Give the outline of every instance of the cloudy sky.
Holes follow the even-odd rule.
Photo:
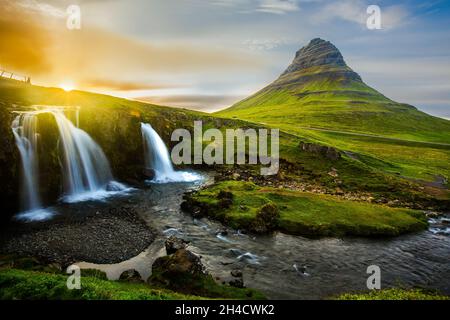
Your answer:
[[[433,115],[450,118],[450,4],[446,1],[386,1],[344,0],[338,1],[308,0],[0,0],[0,64],[3,68],[31,76],[33,83],[50,86],[67,86],[175,106],[189,107],[205,111],[213,111],[230,105],[270,83],[288,66],[297,50],[317,36],[330,41],[340,49],[350,67],[360,74],[365,82],[394,100],[411,104]],[[366,26],[367,6],[376,3],[381,9],[382,30],[369,30]],[[70,30],[66,27],[68,6],[76,4],[81,8],[81,30]]]

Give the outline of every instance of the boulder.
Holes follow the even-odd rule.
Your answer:
[[[146,179],[151,180],[155,177],[155,173],[154,169],[148,168],[144,168],[142,172],[143,175]]]
[[[152,274],[148,281],[150,284],[163,286],[175,290],[180,290],[184,292],[189,291],[194,287],[201,284],[207,276],[208,276],[202,263],[199,257],[190,251],[185,249],[179,249],[173,254],[156,259],[152,266]]]
[[[229,280],[229,285],[233,287],[240,288],[245,288],[244,283],[242,278],[236,278],[234,279],[230,281]]]
[[[230,273],[233,278],[228,282],[230,286],[236,287],[239,288],[244,288],[243,274],[241,270],[237,269],[235,269],[230,272]]]
[[[336,149],[332,147],[311,143],[307,143],[301,142],[300,145],[301,150],[311,153],[319,154],[331,160],[335,161],[340,159],[341,157],[341,153]]]
[[[178,238],[174,236],[170,236],[165,242],[165,246],[167,255],[173,254],[174,253],[181,249],[185,249],[189,243],[190,242],[180,238]]]
[[[143,281],[139,272],[134,269],[129,269],[122,272],[119,278],[120,281],[123,281],[135,283],[139,283]]]
[[[272,203],[267,203],[260,208],[256,215],[256,217],[251,226],[251,231],[259,233],[264,233],[272,231],[278,226],[279,211],[276,205]]]

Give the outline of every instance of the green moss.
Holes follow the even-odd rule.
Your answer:
[[[335,299],[342,300],[450,300],[450,297],[448,296],[441,295],[435,292],[418,289],[409,289],[409,290],[397,288],[393,288],[391,289],[377,290],[373,290],[367,293],[349,293],[340,295]]]
[[[418,211],[407,209],[394,208],[362,202],[350,201],[327,195],[314,194],[266,187],[257,187],[254,183],[238,181],[224,181],[202,190],[188,197],[186,208],[199,207],[202,213],[222,221],[234,228],[251,229],[257,219],[260,208],[270,203],[275,204],[279,211],[278,229],[288,233],[313,236],[339,236],[344,235],[367,236],[395,236],[404,233],[426,229],[427,224],[424,214]],[[233,196],[232,204],[228,207],[221,206],[216,196],[221,192],[231,192]]]

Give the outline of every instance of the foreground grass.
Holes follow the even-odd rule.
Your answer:
[[[12,269],[0,270],[0,299],[8,300],[15,299],[40,299],[51,300],[55,299],[60,300],[157,300],[190,299],[199,299],[199,297],[181,294],[168,290],[151,288],[145,284],[136,284],[110,281],[90,276],[81,278],[81,290],[68,290],[66,284],[68,275],[45,273],[41,272]]]
[[[366,236],[394,236],[409,232],[425,229],[427,224],[424,214],[416,210],[392,208],[368,203],[343,200],[332,196],[315,194],[267,187],[259,187],[250,182],[234,181],[226,181],[214,185],[189,196],[187,202],[192,201],[191,205],[200,207],[203,213],[222,221],[234,228],[243,229],[252,229],[258,214],[263,206],[270,204],[275,205],[279,213],[275,228],[291,234],[313,236],[339,236],[343,235]],[[225,207],[220,195],[225,192],[232,194],[232,203]]]
[[[344,294],[337,297],[337,300],[450,300],[449,296],[440,295],[436,293],[427,291],[420,289],[411,289],[407,290],[398,288],[394,288],[390,289],[378,290],[373,290],[368,293],[355,294],[351,293]]]
[[[165,289],[152,287],[144,283],[140,284],[117,281],[110,281],[96,276],[91,272],[86,276],[82,276],[80,290],[71,290],[67,289],[66,283],[68,275],[41,272],[36,271],[13,269],[4,269],[0,271],[0,299],[7,300],[17,299],[74,300],[181,300],[208,299],[208,297],[203,297],[180,293]],[[205,284],[204,291],[206,295],[216,298],[239,299],[264,299],[263,295],[251,289],[240,289],[228,286],[217,284],[212,280]]]

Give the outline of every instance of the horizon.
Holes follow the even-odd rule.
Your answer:
[[[50,87],[59,87],[69,91],[73,89],[98,93],[155,104],[209,112],[222,110],[247,97],[274,81],[292,61],[296,51],[317,37],[331,42],[340,50],[348,66],[360,75],[364,82],[392,100],[412,105],[426,113],[450,120],[450,75],[447,71],[450,53],[448,25],[446,15],[450,8],[443,0],[423,5],[418,1],[402,1],[396,5],[390,1],[380,1],[382,30],[370,30],[365,27],[367,1],[352,0],[336,2],[290,0],[286,1],[273,0],[267,1],[238,0],[205,2],[198,0],[165,2],[136,0],[133,6],[127,6],[126,1],[52,0],[42,1],[22,0],[18,1],[2,0],[2,6],[5,13],[0,19],[2,37],[6,40],[1,48],[0,65],[5,69],[30,76],[33,84]],[[66,29],[66,7],[72,3],[81,7],[81,30]]]

